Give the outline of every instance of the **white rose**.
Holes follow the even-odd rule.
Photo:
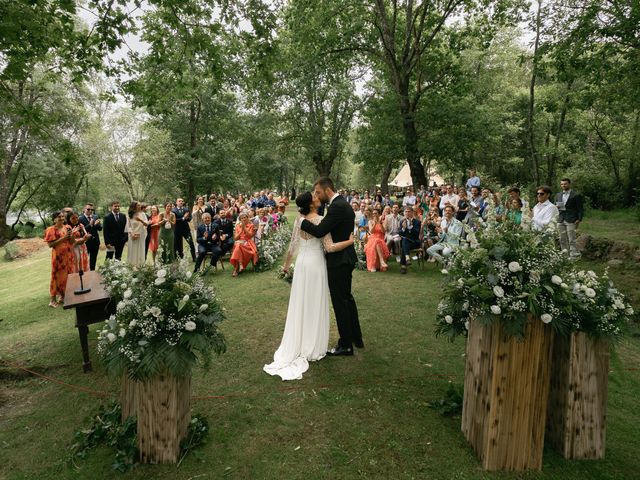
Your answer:
[[[632,315],[634,314],[634,310],[630,305],[625,311],[626,314],[628,315]]]
[[[453,323],[453,319],[450,315],[446,315],[445,318],[445,320],[447,324],[451,324]]]
[[[165,282],[165,278],[163,277],[158,277],[154,282],[155,285],[158,286]]]
[[[508,264],[508,269],[513,273],[515,273],[523,270],[521,266],[518,262],[514,261],[513,261]]]
[[[441,273],[446,275],[447,274],[449,273],[447,269],[443,269],[442,268]]]
[[[597,276],[595,272],[591,270],[590,269],[587,273],[590,277],[594,279],[598,277]]]
[[[552,317],[550,314],[546,313],[541,315],[541,319],[543,323],[547,324],[551,322],[552,321]]]
[[[121,288],[125,289],[127,288],[127,284],[124,282],[122,282],[120,286],[121,286]]]
[[[115,334],[111,332],[107,334],[107,338],[110,343],[113,343],[117,338]]]
[[[125,301],[121,301],[117,303],[116,310],[119,311],[125,308],[127,304]]]
[[[504,296],[504,289],[501,287],[496,285],[493,288],[494,295],[499,298],[505,297]]]
[[[132,328],[136,326],[137,325],[137,321],[135,319],[133,320],[129,323],[129,327]]]
[[[190,279],[192,276],[193,272],[189,271],[187,271],[185,275],[186,275],[187,279]]]
[[[466,330],[469,330],[469,325],[470,327],[469,321],[465,321],[465,325],[464,323]]]
[[[208,308],[208,304],[203,304],[199,307],[199,311],[202,312],[206,311]]]
[[[569,287],[566,283],[562,283],[560,284],[561,288],[566,289],[570,288]]]
[[[119,332],[119,336],[122,337],[124,337],[126,334],[126,330],[124,328],[120,328]]]
[[[464,281],[461,277],[459,280],[458,278],[457,284],[461,287],[465,286],[464,285]]]
[[[159,269],[156,274],[158,278],[162,278],[166,277],[167,271],[164,269]]]
[[[187,321],[185,324],[185,330],[189,331],[193,331],[196,329],[196,325],[195,322],[191,321]]]
[[[553,275],[551,278],[551,282],[556,285],[560,285],[564,282],[562,282],[562,278],[557,275]]]
[[[462,306],[462,308],[465,312],[466,311],[469,309],[469,302],[467,301],[465,301]]]
[[[184,302],[188,302],[190,298],[188,294],[184,295],[184,296],[182,300]]]
[[[500,306],[496,305],[492,305],[490,308],[491,312],[496,315],[498,315],[501,313],[501,309]]]
[[[596,294],[595,290],[591,288],[587,288],[585,291],[585,295],[590,298],[594,298],[596,295]]]
[[[131,289],[127,289],[123,294],[124,299],[128,299],[131,298],[132,294],[133,293]]]

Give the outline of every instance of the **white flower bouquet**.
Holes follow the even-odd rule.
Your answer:
[[[98,332],[98,351],[110,373],[120,374],[126,369],[130,377],[140,380],[165,372],[178,376],[183,376],[189,373],[194,365],[199,362],[208,367],[213,353],[222,354],[226,349],[224,337],[218,330],[218,323],[224,319],[224,310],[211,287],[205,284],[200,276],[193,275],[188,265],[183,261],[168,265],[135,267],[116,261],[106,263],[100,270],[105,287],[116,306],[116,311]]]
[[[291,264],[288,269],[289,270],[285,271],[284,266],[280,266],[277,272],[277,277],[280,279],[287,281],[288,283],[292,283],[294,272],[294,264]]]

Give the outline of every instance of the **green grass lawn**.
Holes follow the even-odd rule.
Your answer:
[[[640,338],[631,336],[619,344],[611,363],[606,459],[599,461],[566,461],[551,451],[545,451],[543,472],[485,474],[460,431],[460,418],[443,418],[426,405],[431,400],[442,398],[449,382],[462,384],[464,342],[449,343],[433,336],[434,316],[439,294],[441,274],[432,263],[422,272],[415,264],[404,277],[393,260],[388,273],[355,272],[354,289],[367,348],[351,358],[327,358],[311,365],[303,380],[285,383],[262,372],[281,339],[290,285],[276,278],[275,270],[258,274],[249,272],[234,280],[229,269],[208,275],[227,307],[228,319],[222,326],[228,342],[228,352],[215,360],[210,372],[194,371],[193,396],[217,398],[193,400],[193,410],[207,416],[211,426],[209,441],[198,454],[186,458],[180,468],[169,466],[141,466],[124,476],[111,470],[112,453],[106,449],[96,450],[74,468],[64,463],[74,431],[86,425],[86,419],[103,399],[7,367],[6,362],[20,363],[68,384],[117,395],[118,380],[107,377],[95,353],[96,337],[94,328],[89,339],[94,371],[83,375],[80,348],[72,311],[48,309],[49,250],[44,250],[27,259],[0,263],[0,365],[0,478],[5,479],[148,479],[318,479],[322,478],[473,479],[637,479],[640,378]],[[640,271],[623,265],[610,272],[626,292],[636,291]],[[601,265],[585,263],[585,267],[601,269]],[[633,297],[635,309],[640,309],[638,296]],[[338,336],[332,325],[332,343]]]
[[[637,209],[621,209],[612,211],[588,210],[585,214],[584,222],[579,227],[579,232],[602,238],[607,238],[612,240],[628,242],[640,248],[640,215]]]

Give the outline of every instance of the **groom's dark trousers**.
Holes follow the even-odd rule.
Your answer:
[[[351,293],[352,283],[352,273],[357,261],[357,255],[352,245],[344,250],[326,254],[329,288],[340,337],[339,346],[352,349],[354,341],[361,342],[362,336],[356,303]],[[346,202],[342,196],[338,196],[330,203],[326,215],[318,226],[304,219],[301,225],[301,229],[318,238],[330,233],[334,243],[348,240],[353,230],[355,215],[351,206]]]

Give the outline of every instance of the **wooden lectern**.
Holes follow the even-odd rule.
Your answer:
[[[78,329],[82,351],[83,359],[83,369],[85,373],[92,369],[91,362],[89,358],[88,341],[88,326],[106,320],[111,314],[115,313],[115,306],[106,292],[102,283],[102,279],[100,275],[97,271],[89,271],[84,272],[83,279],[84,286],[92,289],[87,293],[78,295],[74,292],[80,288],[80,277],[78,273],[70,274],[68,278],[65,292],[64,309],[76,308],[76,326]]]

